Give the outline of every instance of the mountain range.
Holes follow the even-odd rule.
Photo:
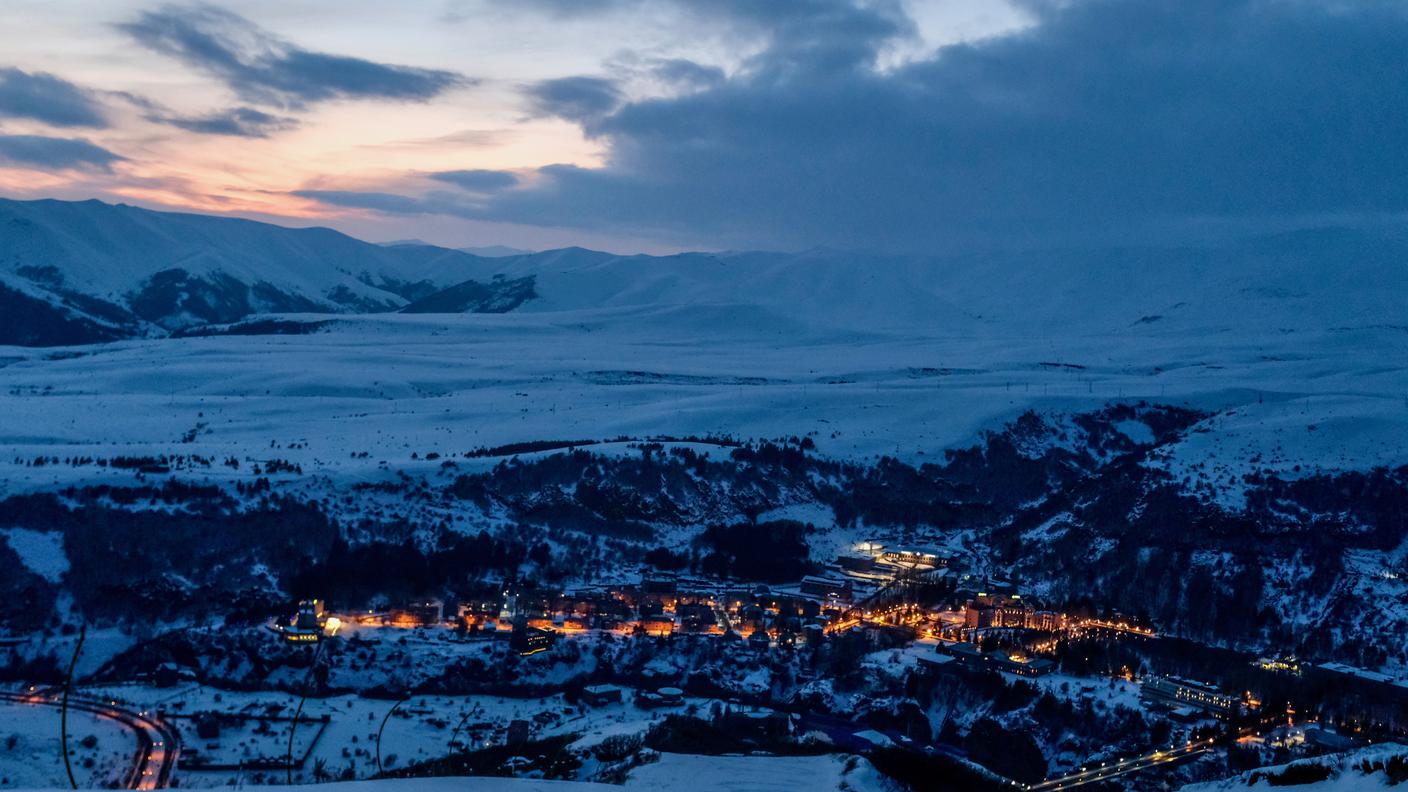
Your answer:
[[[249,220],[157,211],[96,201],[0,201],[0,345],[49,346],[149,337],[266,314],[460,313],[555,312],[644,307],[723,306],[764,334],[819,326],[878,333],[941,332],[1112,332],[1143,324],[1180,331],[1223,332],[1243,327],[1297,329],[1400,324],[1408,282],[1408,239],[1401,233],[1325,228],[1205,245],[1056,250],[959,256],[883,256],[822,249],[802,252],[683,253],[670,256],[620,255],[577,248],[487,256],[410,241],[378,246],[326,228],[293,229]]]

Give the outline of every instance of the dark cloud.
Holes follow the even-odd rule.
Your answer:
[[[661,59],[652,64],[650,70],[653,76],[665,83],[682,89],[700,89],[714,87],[722,83],[726,79],[723,70],[717,67],[705,65],[686,59]]]
[[[552,116],[587,125],[600,120],[620,105],[623,95],[614,82],[602,78],[583,76],[576,76],[542,81],[528,89],[528,96],[535,112],[545,116]]]
[[[165,114],[153,114],[148,116],[148,120],[201,134],[256,138],[264,138],[273,133],[295,128],[298,122],[292,118],[273,115],[248,107],[237,107],[198,116],[180,116]]]
[[[760,37],[768,43],[766,58],[755,64],[781,74],[804,63],[808,69],[846,69],[862,63],[872,63],[881,42],[916,36],[916,28],[897,0],[689,0],[507,0],[503,3],[514,8],[536,9],[566,19],[617,13],[642,14],[667,9],[683,16],[679,25]]]
[[[451,184],[469,191],[483,193],[492,192],[516,186],[520,179],[512,172],[478,169],[439,172],[430,174],[432,179]]]
[[[878,51],[885,43],[915,36],[915,27],[897,0],[793,0],[783,3],[766,0],[678,0],[687,8],[706,17],[718,16],[731,23],[764,35],[768,42],[766,50],[749,64],[756,78],[773,79],[796,75],[814,79],[818,76],[873,65]]]
[[[101,104],[91,92],[54,75],[41,72],[31,73],[15,68],[0,68],[0,117],[23,118],[37,120],[56,127],[106,127],[108,123]]]
[[[0,160],[16,165],[53,170],[75,169],[109,172],[113,164],[124,158],[85,139],[48,137],[36,135],[0,135]]]
[[[926,249],[963,240],[1047,239],[1102,235],[1213,218],[1248,220],[1408,212],[1408,17],[1401,5],[1377,3],[1319,5],[1291,0],[1087,0],[1028,4],[1036,24],[1017,33],[943,48],[927,58],[881,70],[874,66],[879,50],[911,33],[909,24],[888,4],[816,0],[782,3],[719,0],[718,7],[767,32],[767,47],[724,81],[684,95],[622,102],[610,82],[575,77],[534,87],[532,96],[543,111],[576,121],[608,147],[603,168],[549,167],[531,185],[488,198],[480,218],[628,233],[648,232],[685,244],[788,246],[819,244],[865,248]]]
[[[454,72],[375,63],[359,58],[308,51],[284,40],[231,12],[204,4],[184,6],[169,5],[140,14],[135,20],[117,25],[141,45],[217,77],[247,101],[294,109],[319,101],[347,98],[423,101],[468,81]]]
[[[441,193],[433,193],[424,197],[414,197],[382,192],[365,191],[308,189],[295,191],[291,194],[327,205],[367,210],[388,214],[405,215],[418,215],[435,214],[471,217],[478,211],[460,199]]]

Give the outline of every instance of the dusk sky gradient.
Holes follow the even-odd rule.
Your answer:
[[[822,246],[883,251],[1144,241],[1337,223],[1401,223],[1408,201],[1408,15],[1404,3],[1277,0],[1021,0],[794,0],[488,0],[164,3],[121,0],[8,0],[0,12],[0,195],[17,198],[87,198],[336,228],[376,242],[409,237],[454,246],[501,244],[538,249],[576,244],[625,252]]]

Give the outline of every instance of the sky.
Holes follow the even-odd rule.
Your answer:
[[[826,247],[883,252],[1160,241],[1331,224],[1402,224],[1408,195],[1408,4],[1370,0],[426,0],[420,2],[272,0],[172,3],[119,0],[4,0],[0,19],[0,196],[99,200],[335,228],[375,242],[412,238],[452,246],[500,244],[532,249],[579,245],[623,252]]]

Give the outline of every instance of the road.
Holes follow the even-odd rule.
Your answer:
[[[158,718],[123,708],[111,701],[103,701],[70,695],[69,710],[84,712],[115,721],[129,729],[136,735],[138,746],[133,756],[133,764],[123,779],[123,788],[145,790],[165,788],[170,785],[179,753],[179,737],[173,728]],[[0,701],[26,705],[62,708],[62,691],[43,690],[24,694],[0,692]]]
[[[1186,759],[1208,751],[1214,744],[1213,738],[1190,742],[1184,745],[1116,762],[1109,762],[1064,776],[1022,786],[1031,792],[1042,792],[1070,789]]]

